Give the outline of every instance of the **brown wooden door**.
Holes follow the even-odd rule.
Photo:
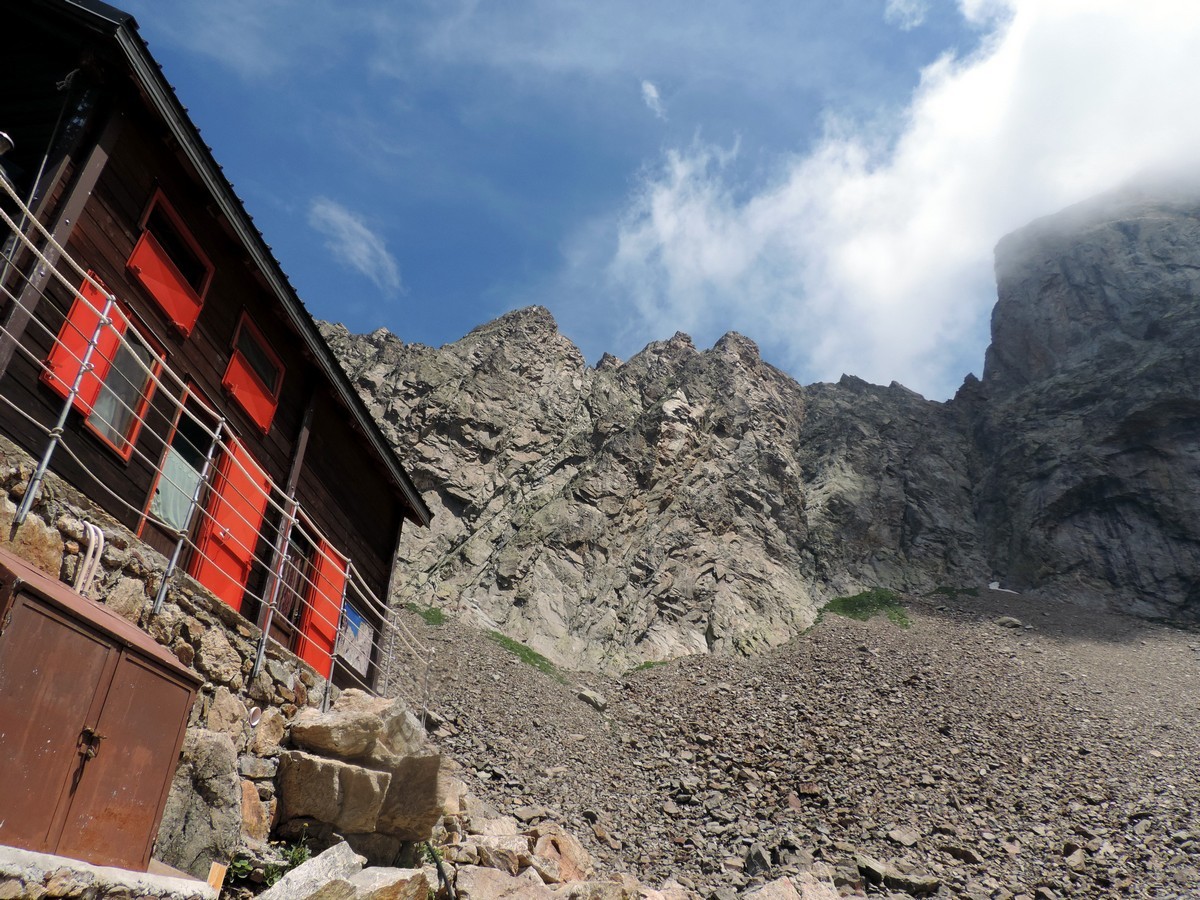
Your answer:
[[[105,637],[89,630],[36,597],[24,594],[11,609],[11,618],[0,639],[0,787],[0,843],[43,852],[52,851],[73,779],[80,775],[87,759],[79,751],[82,730],[95,722],[120,651]]]
[[[146,870],[176,764],[198,679],[145,634],[100,605],[91,603],[60,584],[24,567],[21,577],[38,580],[37,594],[15,581],[0,551],[0,742],[0,843],[132,869]]]
[[[181,742],[191,701],[191,687],[167,677],[155,667],[124,651],[119,658],[96,728],[96,755],[88,761],[73,791],[56,852],[98,864],[145,870],[150,858],[151,843],[130,841],[130,831],[141,823],[156,823],[175,769],[177,748]]]

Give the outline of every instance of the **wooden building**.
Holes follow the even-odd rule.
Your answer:
[[[37,459],[57,440],[49,466],[189,575],[339,684],[371,683],[374,670],[396,542],[405,521],[427,526],[431,514],[357,395],[138,33],[133,17],[95,0],[0,0],[0,129],[14,145],[0,159],[9,186],[54,240],[44,238],[8,192],[0,193],[0,207],[19,228],[1,225],[0,290],[0,430]],[[15,234],[28,234],[43,258]],[[67,409],[60,437],[53,425]]]

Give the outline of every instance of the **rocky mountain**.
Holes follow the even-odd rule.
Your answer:
[[[930,402],[896,383],[882,388],[846,375],[837,383],[803,386],[762,360],[753,341],[732,332],[704,351],[683,334],[650,345],[626,362],[607,356],[591,368],[542,307],[514,311],[439,349],[407,343],[384,329],[362,336],[330,324],[324,332],[437,514],[432,530],[411,532],[402,542],[396,600],[440,605],[503,632],[576,669],[622,671],[647,662],[709,651],[757,652],[778,645],[810,626],[825,600],[875,586],[914,593],[999,580],[1007,587],[1178,620],[1200,620],[1200,301],[1200,199],[1164,202],[1126,191],[1039,221],[1003,240],[997,250],[998,301],[982,380],[970,376],[950,403]]]

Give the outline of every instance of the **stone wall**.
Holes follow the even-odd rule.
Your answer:
[[[271,642],[262,671],[250,679],[261,631],[181,572],[175,575],[160,613],[154,614],[151,607],[168,561],[56,475],[48,475],[30,514],[14,535],[11,525],[35,462],[12,442],[0,437],[0,544],[54,577],[73,584],[85,547],[84,521],[100,526],[106,536],[101,570],[86,596],[107,606],[146,631],[204,679],[192,711],[182,756],[165,812],[155,855],[167,864],[204,878],[212,861],[227,862],[241,846],[257,847],[265,843],[277,818],[276,775],[288,726],[302,708],[320,706],[331,687],[310,666]],[[250,712],[256,706],[262,715],[256,726],[250,726]]]

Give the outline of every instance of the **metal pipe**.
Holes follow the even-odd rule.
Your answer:
[[[33,474],[14,518],[13,531],[22,524],[36,497],[55,450],[61,438],[68,416],[85,375],[93,370],[91,360],[97,346],[100,334],[103,328],[112,324],[111,313],[114,303],[114,296],[108,295],[97,324],[82,358],[79,370],[76,374],[55,424],[49,433],[50,439],[44,453]]]
[[[170,579],[177,565],[187,538],[187,533],[210,469],[226,423],[225,418],[219,418],[209,447],[190,501],[184,524],[178,531],[178,538],[170,559],[161,579],[152,611],[155,615],[159,614],[165,601]],[[181,414],[187,414],[185,409]]]

